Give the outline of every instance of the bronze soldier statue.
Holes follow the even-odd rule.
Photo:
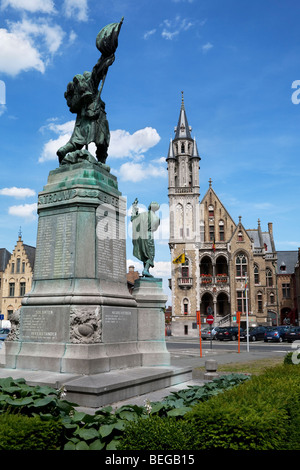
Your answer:
[[[123,17],[121,22],[109,24],[100,31],[96,39],[96,47],[101,52],[101,56],[97,63],[93,68],[92,72],[85,72],[82,74],[77,74],[67,86],[67,89],[64,95],[68,106],[71,112],[77,114],[75,125],[71,138],[65,145],[58,149],[57,153],[60,164],[66,164],[75,163],[80,160],[85,159],[95,162],[94,158],[88,151],[88,146],[92,141],[96,146],[96,155],[97,159],[100,163],[105,164],[107,158],[107,154],[110,138],[109,125],[106,117],[105,104],[101,98],[101,94],[108,69],[113,63],[115,59],[115,54],[118,44],[118,37],[123,21]],[[102,80],[100,90],[97,89]],[[82,150],[85,145],[85,150]]]

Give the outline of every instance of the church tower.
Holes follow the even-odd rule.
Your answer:
[[[197,147],[196,140],[191,137],[192,128],[189,126],[185,109],[183,91],[178,123],[175,129],[175,137],[170,142],[167,160],[168,168],[168,187],[170,222],[170,230],[169,243],[172,261],[184,253],[185,263],[172,264],[172,304],[173,308],[172,329],[178,327],[183,335],[182,328],[189,329],[195,326],[197,305],[200,301],[196,279],[199,275],[199,260],[197,259],[200,240],[200,215],[201,207],[199,203],[200,190],[199,179],[199,166],[200,158]]]
[[[169,188],[168,189],[170,214],[170,243],[179,243],[183,241],[199,241],[199,212],[198,208],[199,204],[200,189],[199,182],[199,163],[200,159],[197,147],[196,140],[191,137],[191,128],[188,123],[184,103],[183,93],[178,123],[174,130],[176,135],[170,142],[168,155],[167,159]]]

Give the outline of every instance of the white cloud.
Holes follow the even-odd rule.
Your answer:
[[[0,72],[14,76],[18,74],[22,71],[27,71],[31,69],[44,73],[45,69],[45,66],[42,60],[39,52],[31,43],[29,39],[17,33],[11,33],[4,29],[0,29],[0,42],[1,46],[0,51]]]
[[[168,40],[172,40],[173,39],[177,36],[183,31],[186,31],[196,24],[186,18],[182,18],[178,15],[172,20],[167,19],[163,21],[162,25],[163,29],[162,33],[162,37]]]
[[[150,272],[156,277],[171,277],[171,262],[169,261],[154,261],[154,267],[152,271]]]
[[[60,136],[55,139],[51,139],[44,144],[41,156],[39,158],[39,162],[51,161],[52,160],[57,160],[58,158],[56,154],[57,150],[68,142],[72,134],[74,127],[75,121],[73,120],[62,124],[56,124],[55,122],[51,122],[49,125],[43,127],[42,130],[49,129]]]
[[[203,53],[207,53],[209,50],[213,48],[213,45],[209,42],[206,43],[206,44],[202,46],[202,51]]]
[[[54,3],[52,0],[2,0],[1,4],[1,8],[4,9],[9,6],[17,10],[24,10],[33,13],[39,12],[46,13],[51,13],[55,12]]]
[[[137,131],[132,134],[124,130],[116,130],[110,132],[110,143],[108,151],[109,158],[129,158],[133,160],[123,164],[118,172],[122,178],[127,181],[139,181],[150,176],[165,176],[165,169],[161,166],[166,162],[164,158],[156,160],[149,164],[137,163],[145,158],[142,152],[145,152],[155,145],[160,141],[160,137],[156,130],[150,127],[146,127]],[[50,140],[45,143],[41,154],[39,158],[39,162],[43,162],[57,159],[56,151],[68,142],[73,132],[75,121],[73,120],[62,124],[58,124],[54,121],[40,130],[49,130],[55,133],[58,137]],[[93,143],[89,145],[89,150],[92,155],[95,155],[95,146]]]
[[[26,38],[39,38],[39,41],[42,40],[46,47],[46,51],[53,55],[56,52],[62,43],[65,33],[59,25],[51,25],[45,19],[40,19],[34,22],[27,19],[23,17],[22,22],[10,23],[11,32],[16,35]]]
[[[44,19],[38,19],[34,22],[24,17],[20,22],[8,22],[8,29],[0,28],[0,41],[1,45],[0,54],[0,72],[15,76],[23,71],[34,70],[44,73],[46,66],[52,57],[58,50],[62,44],[64,39],[65,33],[59,25],[52,25]]]
[[[148,164],[144,163],[138,163],[130,161],[121,165],[119,172],[120,178],[124,181],[138,182],[148,178],[155,177],[165,177],[167,173],[165,168],[159,165],[154,165],[151,163]]]
[[[6,188],[0,189],[0,195],[9,196],[17,198],[22,198],[31,197],[36,195],[36,192],[33,190],[29,188],[25,188],[9,187],[11,188]]]
[[[37,207],[37,203],[32,203],[34,204],[28,204],[11,206],[8,211],[10,215],[16,216],[28,219],[35,219],[36,217]]]
[[[144,39],[147,39],[156,33],[156,29],[153,29],[148,31],[144,34],[143,38],[144,36]]]
[[[87,0],[65,0],[64,3],[64,10],[67,17],[70,18],[74,17],[79,21],[87,21],[88,19],[88,11]]]
[[[113,158],[117,158],[132,157],[139,155],[154,146],[160,141],[160,137],[156,130],[151,127],[147,127],[139,130],[132,134],[124,130],[119,129],[114,131],[111,131],[110,144],[108,151],[108,155]]]

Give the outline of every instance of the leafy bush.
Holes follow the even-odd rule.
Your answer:
[[[192,411],[186,414],[185,418],[194,429],[195,441],[195,448],[200,449],[265,450],[272,449],[300,449],[300,434],[299,427],[300,413],[298,412],[300,403],[300,375],[295,367],[283,365],[271,369],[236,388],[226,391],[222,394],[212,398],[208,401],[195,406]]]
[[[192,450],[193,434],[192,429],[189,423],[183,420],[178,420],[175,418],[164,418],[157,416],[151,416],[144,418],[140,418],[136,421],[126,426],[120,445],[117,449],[124,450],[178,450]]]
[[[62,425],[58,420],[42,421],[39,416],[31,417],[6,413],[0,415],[0,450],[58,450],[61,448],[62,430]]]
[[[146,406],[126,405],[114,411],[110,406],[97,410],[93,416],[76,410],[76,404],[70,403],[62,399],[62,391],[50,387],[32,386],[27,385],[24,379],[13,380],[12,378],[0,379],[0,413],[22,414],[31,417],[39,415],[43,421],[52,420],[58,417],[63,427],[63,438],[62,449],[67,450],[114,450],[118,448],[126,427],[129,424],[148,417],[149,413],[156,417],[180,418],[197,403],[238,384],[249,377],[239,374],[234,374],[219,378],[202,386],[189,387],[183,390],[173,393],[161,402],[156,402]],[[172,426],[176,426],[173,421]]]

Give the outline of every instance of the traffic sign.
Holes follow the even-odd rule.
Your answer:
[[[208,315],[206,319],[206,322],[211,325],[214,321],[214,316],[212,315]]]

